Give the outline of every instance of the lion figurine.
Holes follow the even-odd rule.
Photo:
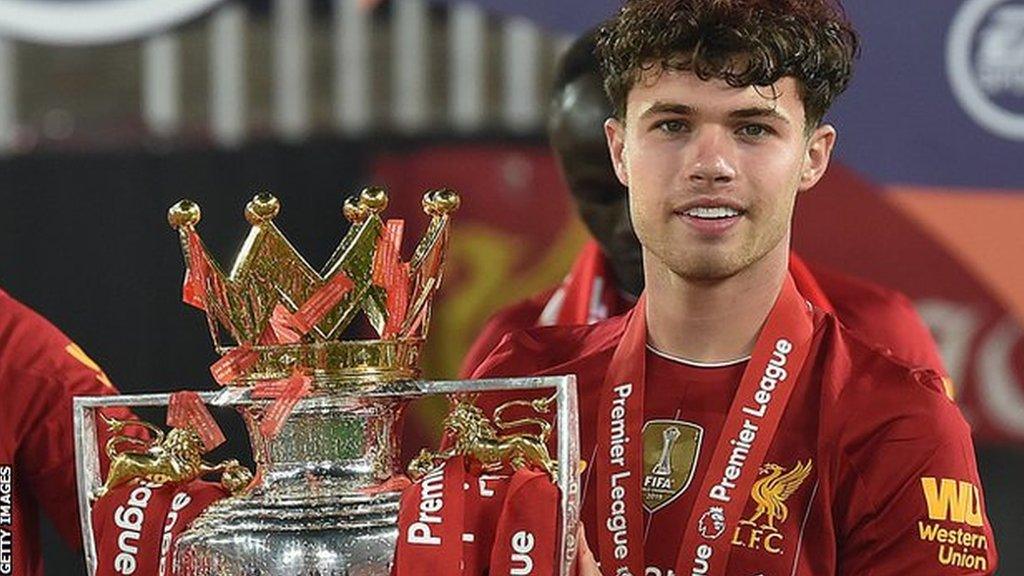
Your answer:
[[[196,431],[190,428],[184,429],[175,428],[165,435],[161,429],[143,421],[122,421],[103,418],[114,435],[108,441],[105,448],[110,460],[109,471],[104,485],[95,491],[94,498],[101,498],[117,487],[135,479],[140,479],[156,484],[188,482],[210,473],[223,473],[221,483],[232,494],[240,492],[252,481],[252,474],[236,460],[229,460],[212,466],[202,461],[203,449],[202,439]],[[155,438],[149,441],[120,434],[129,425],[141,426],[154,433]],[[123,444],[131,444],[143,450],[118,448]]]
[[[542,431],[538,434],[522,433],[499,435],[495,425],[470,398],[457,401],[444,421],[444,429],[453,439],[453,444],[448,449],[435,453],[423,449],[407,468],[410,478],[416,480],[437,466],[439,462],[457,455],[462,455],[478,461],[484,470],[497,471],[507,465],[516,470],[530,466],[542,469],[550,475],[553,481],[557,481],[557,462],[551,458],[546,442],[550,432],[550,424],[538,419],[526,419],[510,423],[497,422],[503,430],[514,425],[537,424]]]

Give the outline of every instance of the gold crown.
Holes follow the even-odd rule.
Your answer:
[[[229,383],[244,384],[286,378],[297,369],[313,377],[314,387],[324,389],[359,382],[377,382],[419,377],[419,354],[428,329],[432,300],[441,282],[451,214],[460,206],[459,196],[450,190],[431,190],[423,196],[423,209],[432,219],[410,262],[401,262],[401,221],[383,221],[380,215],[389,203],[384,189],[369,188],[344,203],[343,214],[352,225],[330,259],[319,272],[309,265],[272,221],[281,209],[278,199],[266,193],[255,196],[244,211],[252,227],[228,275],[207,252],[194,228],[200,219],[199,205],[184,199],[169,210],[168,221],[179,233],[186,264],[185,301],[205,309],[214,345],[221,355],[245,353],[250,360]],[[375,340],[341,340],[342,334],[361,311],[379,337]],[[222,343],[222,329],[231,335],[234,346]]]

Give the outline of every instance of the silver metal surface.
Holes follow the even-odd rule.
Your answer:
[[[399,473],[398,428],[405,402],[427,394],[548,389],[556,390],[558,482],[561,491],[562,575],[567,576],[576,551],[575,527],[578,520],[580,501],[578,423],[575,377],[557,377],[431,382],[409,381],[359,387],[349,392],[319,392],[300,401],[277,437],[270,439],[259,433],[258,418],[267,403],[252,399],[244,388],[202,393],[201,398],[210,405],[238,407],[248,424],[254,457],[262,471],[257,484],[249,493],[216,502],[197,518],[176,543],[175,574],[191,576],[260,576],[307,575],[368,576],[389,574],[397,535],[398,492],[375,493],[371,489]],[[95,410],[108,406],[167,406],[170,394],[75,399],[76,451],[80,508],[89,574],[96,574],[96,552],[89,497],[102,483],[99,471]]]

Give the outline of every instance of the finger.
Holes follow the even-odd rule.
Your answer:
[[[585,531],[581,523],[578,530],[579,553],[578,558],[579,576],[601,576],[600,569],[587,541]]]

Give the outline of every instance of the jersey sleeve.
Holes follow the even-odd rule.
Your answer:
[[[40,316],[27,311],[13,329],[11,342],[4,354],[7,397],[15,421],[10,423],[15,442],[15,469],[18,477],[69,546],[77,549],[81,544],[77,497],[72,401],[74,396],[109,395],[117,392],[100,368],[74,343]],[[104,413],[123,419],[131,415],[127,409],[114,409]]]
[[[829,298],[836,314],[842,323],[869,343],[909,365],[933,370],[945,377],[947,373],[936,343],[930,331],[907,296],[901,292],[815,266],[811,269],[821,288]]]
[[[470,378],[481,365],[500,343],[504,336],[515,328],[511,329],[502,322],[500,315],[490,319],[470,347],[462,363],[459,373],[460,378]]]
[[[500,310],[489,318],[471,345],[469,350],[463,360],[459,373],[460,378],[469,378],[501,343],[504,337],[510,333],[535,327],[545,303],[553,290],[549,290],[529,299],[518,302]]]
[[[838,574],[845,576],[970,575],[993,574],[997,560],[995,543],[987,515],[968,425],[944,392],[940,375],[931,370],[919,370],[909,373],[907,386],[880,386],[872,390],[870,402],[863,402],[847,420],[837,453],[836,498],[832,506],[838,525]]]

